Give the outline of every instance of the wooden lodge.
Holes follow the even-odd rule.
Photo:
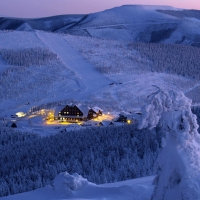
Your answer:
[[[91,108],[87,107],[89,106],[84,106],[79,104],[79,105],[70,104],[65,106],[60,106],[55,110],[54,117],[55,120],[64,121],[75,122],[82,121],[86,121],[97,117],[101,115],[103,110],[97,107]]]

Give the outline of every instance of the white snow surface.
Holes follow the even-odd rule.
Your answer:
[[[62,35],[57,34],[53,34],[39,31],[37,31],[37,34],[42,41],[54,52],[56,53],[61,60],[65,65],[76,73],[78,77],[82,82],[84,86],[89,90],[92,82],[92,87],[94,91],[99,88],[104,86],[110,82],[108,78],[107,78],[102,74],[97,71],[94,66],[84,60],[80,54],[69,45],[69,44]]]
[[[140,41],[140,34],[142,33],[147,35],[143,37],[149,37],[149,31],[152,27],[156,25],[161,30],[164,26],[166,29],[170,28],[173,23],[178,23],[182,21],[182,20],[176,17],[158,12],[157,10],[182,10],[168,6],[154,6],[132,5],[125,5],[123,6],[114,8],[103,11],[98,13],[90,14],[84,22],[84,23],[72,29],[75,30],[85,32],[86,29],[90,36],[95,37],[106,39],[115,39],[121,41]]]
[[[25,23],[23,24],[15,30],[19,31],[33,31],[32,27],[27,23]]]
[[[71,175],[65,172],[66,173],[61,173],[55,178],[53,186],[49,186],[29,192],[24,193],[1,198],[3,200],[51,200],[49,199],[56,200],[63,200],[67,199],[82,200],[132,200],[149,200],[152,193],[154,187],[152,184],[153,176],[120,182],[107,184],[97,185],[93,183],[89,182],[81,176],[75,173]]]
[[[8,69],[8,67],[7,63],[3,60],[2,56],[0,54],[0,73],[3,72],[7,67]]]
[[[169,15],[165,15],[156,11],[157,10],[179,10],[169,6],[152,6],[132,5],[125,5],[123,6],[114,8],[106,10],[102,12],[91,14],[87,20],[89,21],[93,19],[92,23],[90,23],[91,27],[101,26],[114,25],[123,25],[133,23],[138,23],[136,24],[143,23],[151,23],[155,20],[160,20],[160,22],[167,22],[168,19],[177,19],[174,17]]]
[[[0,48],[3,49],[16,49],[33,48],[39,47],[41,48],[45,48],[45,46],[38,37],[35,32],[31,32],[13,31],[0,31]]]

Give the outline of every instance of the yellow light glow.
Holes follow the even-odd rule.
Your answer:
[[[127,123],[130,124],[131,122],[131,120],[128,120]]]
[[[18,112],[15,114],[19,117],[23,117],[27,115],[23,112]]]

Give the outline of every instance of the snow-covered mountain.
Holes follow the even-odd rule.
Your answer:
[[[44,18],[33,19],[15,18],[1,17],[0,20],[0,30],[16,30],[27,31],[27,26],[31,28],[31,30],[37,30],[52,31],[54,32],[62,28],[62,27],[67,25],[72,26],[78,23],[84,16],[85,15],[62,15],[60,16],[56,16]]]
[[[82,35],[96,37],[104,39],[113,39],[125,41],[136,41],[143,42],[162,43],[185,44],[195,46],[199,46],[199,36],[200,30],[199,26],[200,18],[200,11],[196,10],[183,10],[167,6],[153,6],[125,5],[127,6],[122,6],[96,13],[85,15],[67,15],[36,19],[0,18],[0,30],[39,30],[57,32],[68,33],[76,35]]]

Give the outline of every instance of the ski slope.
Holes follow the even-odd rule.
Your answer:
[[[95,91],[99,89],[100,88],[104,87],[110,83],[110,80],[105,76],[96,70],[94,66],[86,61],[78,52],[70,46],[70,45],[61,34],[55,34],[38,31],[37,30],[37,34],[40,39],[55,53],[56,53],[65,66],[71,70],[74,71],[77,76],[82,84],[80,84],[80,89],[82,90],[86,89],[89,92]]]

